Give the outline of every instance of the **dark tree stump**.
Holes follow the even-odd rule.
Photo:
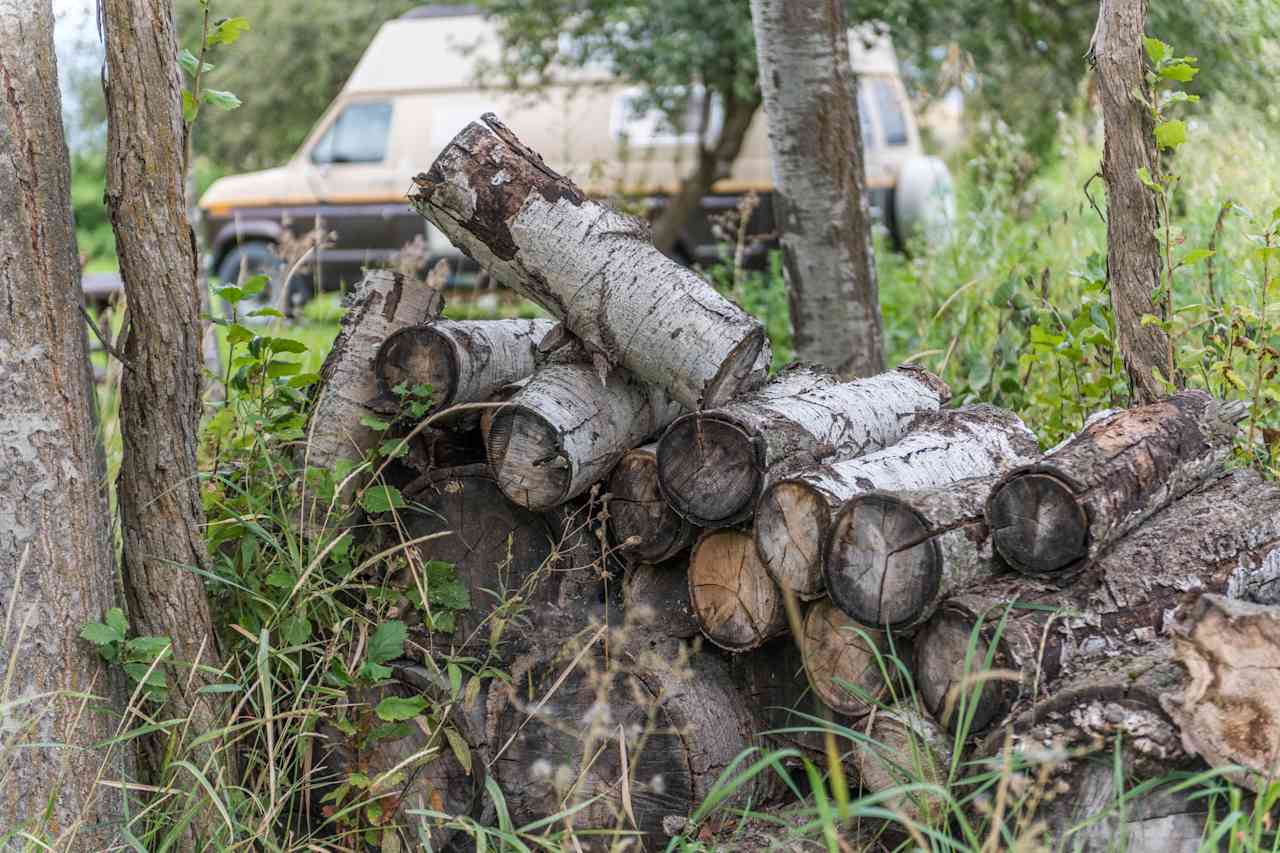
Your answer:
[[[692,639],[700,634],[700,626],[690,603],[687,560],[676,559],[662,565],[640,564],[628,570],[623,588],[623,600],[628,625],[658,638],[669,639]]]
[[[656,442],[626,452],[609,477],[607,488],[610,498],[608,507],[609,519],[608,523],[614,544],[629,559],[643,563],[658,563],[671,558],[692,545],[697,535],[697,530],[670,507],[661,494],[658,480]]]

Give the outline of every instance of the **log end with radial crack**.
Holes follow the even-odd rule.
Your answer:
[[[656,452],[658,443],[651,443],[627,452],[610,475],[608,482],[608,525],[615,548],[627,559],[642,563],[658,563],[673,557],[690,546],[696,537],[696,528],[673,510],[663,498],[659,487]]]
[[[811,686],[819,698],[834,710],[852,717],[863,717],[890,693],[885,676],[893,671],[894,665],[888,659],[889,647],[886,635],[882,632],[859,625],[824,598],[810,606],[805,616],[802,636],[799,641],[805,669]]]
[[[1087,557],[1089,541],[1088,521],[1085,512],[1070,486],[1059,477],[1048,473],[1030,473],[1010,480],[992,495],[988,515],[996,549],[1013,567],[1031,575],[1048,575],[1071,570]]]
[[[1185,749],[1198,754],[1214,767],[1237,766],[1245,769],[1228,774],[1234,781],[1255,791],[1264,791],[1280,771],[1280,713],[1275,698],[1280,695],[1280,608],[1237,601],[1208,593],[1179,609],[1172,627],[1175,655],[1190,675],[1182,691],[1164,695],[1163,704],[1180,728]]]
[[[760,562],[750,533],[736,530],[720,530],[704,534],[691,552],[688,576],[691,602],[703,631],[712,642],[728,651],[741,652],[753,649],[785,630],[786,619],[781,591],[769,576]]]
[[[772,577],[781,585],[787,585],[800,599],[809,600],[825,593],[821,554],[830,521],[829,501],[816,484],[798,478],[775,482],[764,492],[758,505],[754,529],[758,551]]]
[[[658,465],[664,494],[673,507],[692,523],[706,527],[718,527],[737,523],[749,515],[763,475],[763,462],[753,435],[731,420],[713,412],[694,412],[677,419],[669,428],[658,445]]]

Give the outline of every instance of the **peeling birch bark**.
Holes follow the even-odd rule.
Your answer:
[[[664,256],[651,243],[644,223],[587,198],[573,182],[547,168],[539,155],[525,146],[491,113],[465,127],[436,159],[429,171],[416,177],[417,192],[411,196],[412,204],[454,243],[507,286],[546,308],[585,344],[595,359],[610,367],[625,367],[641,379],[667,390],[674,399],[691,409],[717,406],[765,381],[758,367],[768,342],[761,324],[718,293],[699,276]]]
[[[973,712],[971,730],[978,731],[1003,718],[1017,702],[1043,698],[1058,680],[1087,669],[1097,660],[1124,654],[1135,646],[1169,637],[1169,615],[1191,592],[1225,593],[1269,604],[1280,603],[1280,488],[1248,470],[1235,472],[1163,510],[1123,540],[1064,589],[1046,581],[1014,575],[996,576],[947,599],[916,637],[915,678],[924,706],[952,729],[957,721],[945,709],[956,704],[953,687],[969,694]],[[1006,673],[992,680],[984,680],[985,669]]]
[[[690,557],[688,576],[690,600],[703,632],[713,643],[731,652],[749,651],[786,630],[786,616],[781,592],[760,563],[749,532],[734,530],[716,530],[704,534],[695,545]]]
[[[532,509],[547,509],[581,494],[610,472],[624,454],[669,424],[682,410],[659,386],[644,383],[621,367],[610,372],[603,383],[593,368],[576,364],[549,364],[539,370],[507,404],[493,412],[487,442],[490,462],[501,489],[516,503]]]
[[[657,463],[657,442],[628,451],[613,470],[608,481],[608,525],[615,545],[627,558],[645,563],[658,563],[671,558],[692,545],[698,534],[697,529],[672,509],[663,498],[659,486]]]
[[[468,321],[441,320],[397,330],[387,337],[378,348],[373,367],[381,397],[393,405],[399,399],[394,390],[398,386],[430,385],[433,390],[430,410],[438,411],[456,404],[487,401],[503,387],[526,378],[535,371],[538,344],[554,325],[553,321],[515,319]]]
[[[823,369],[793,365],[757,392],[716,409],[688,414],[674,422],[658,444],[658,476],[666,499],[689,521],[703,527],[727,527],[748,518],[770,474],[782,466],[811,465],[832,458],[849,458],[880,450],[901,438],[918,413],[936,411],[951,395],[945,384],[924,369],[909,364],[870,378],[845,383]]]
[[[986,513],[996,549],[1014,570],[1033,576],[1067,576],[1084,568],[1104,550],[1163,507],[1206,482],[1219,472],[1230,450],[1243,409],[1242,404],[1221,402],[1198,390],[1186,392],[1097,421],[1036,464],[1012,471],[992,493]]]
[[[1174,655],[1190,674],[1186,684],[1163,695],[1161,704],[1181,730],[1181,745],[1188,751],[1202,756],[1212,767],[1237,766],[1245,769],[1227,774],[1234,782],[1262,794],[1280,774],[1280,722],[1276,696],[1280,696],[1280,607],[1231,600],[1218,595],[1204,594],[1177,612],[1172,625]]]
[[[786,583],[800,598],[811,599],[824,594],[823,549],[835,513],[847,500],[871,490],[902,490],[941,486],[954,481],[996,473],[1039,457],[1035,438],[1014,414],[981,405],[923,416],[913,423],[911,431],[894,445],[866,456],[799,470],[779,478],[765,490],[756,508],[755,531],[757,548],[771,575],[780,583]]]

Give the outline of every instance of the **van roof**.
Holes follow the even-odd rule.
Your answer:
[[[476,88],[474,68],[477,61],[497,62],[499,55],[495,24],[473,6],[467,5],[420,6],[383,24],[362,56],[344,87],[344,91],[353,94],[460,89]],[[863,74],[898,74],[897,61],[886,28],[875,23],[849,29],[852,71]],[[561,77],[575,82],[606,81],[611,79],[603,67],[587,70],[569,70]]]

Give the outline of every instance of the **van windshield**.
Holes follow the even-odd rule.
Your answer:
[[[905,145],[909,142],[907,119],[895,88],[889,80],[877,79],[872,82],[886,146]]]
[[[316,164],[380,163],[385,157],[391,121],[392,107],[389,101],[353,103],[344,108],[333,123],[312,148],[309,159]]]

